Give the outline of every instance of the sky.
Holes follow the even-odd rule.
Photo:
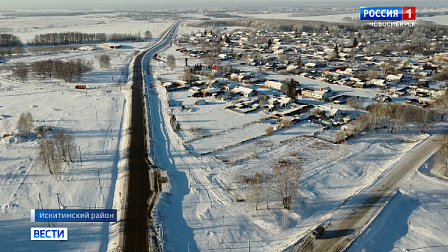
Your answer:
[[[130,9],[147,10],[185,8],[215,7],[264,6],[283,6],[318,5],[338,6],[342,5],[355,7],[360,6],[422,6],[423,1],[411,0],[406,1],[402,0],[395,0],[391,1],[383,0],[315,0],[313,1],[305,0],[231,0],[219,1],[215,0],[211,1],[197,0],[77,0],[73,1],[63,0],[0,0],[1,9],[89,9],[93,8],[104,9],[123,9],[130,10]],[[429,5],[448,6],[445,0],[431,0],[424,1],[424,5]]]

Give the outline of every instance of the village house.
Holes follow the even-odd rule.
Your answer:
[[[240,86],[236,86],[230,91],[232,95],[238,94],[245,97],[254,96],[256,95],[256,91],[250,88]]]
[[[401,81],[402,77],[403,79],[403,74],[399,74],[397,75],[388,75],[386,76],[386,80],[393,83],[397,83],[397,82]]]
[[[271,107],[278,105],[276,106],[283,107],[289,107],[291,105],[292,101],[292,99],[288,97],[284,96],[279,96],[281,97],[272,97],[268,99],[268,103]]]
[[[332,96],[331,88],[327,87],[328,88],[323,88],[316,90],[308,88],[303,88],[301,92],[302,96],[319,100],[325,100]]]
[[[319,111],[323,111],[327,119],[334,119],[342,117],[342,113],[341,110],[338,109],[330,106],[324,105],[318,105],[317,107]]]
[[[265,80],[264,87],[269,88],[271,88],[279,90],[285,90],[287,88],[286,84],[283,83],[278,81],[273,81],[267,80],[266,82]]]

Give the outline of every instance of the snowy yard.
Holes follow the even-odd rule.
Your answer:
[[[45,84],[45,88],[35,84],[24,84],[28,87],[18,86],[9,91],[3,91],[0,95],[0,113],[5,118],[0,121],[9,120],[13,126],[22,112],[27,111],[31,113],[36,121],[36,125],[54,126],[57,130],[72,130],[77,150],[75,162],[64,167],[60,175],[52,175],[36,159],[37,147],[39,140],[34,133],[27,138],[16,136],[1,139],[0,144],[1,173],[0,182],[0,190],[3,196],[0,200],[0,218],[3,224],[0,233],[7,238],[2,240],[1,246],[19,251],[31,248],[42,251],[44,246],[46,251],[106,251],[107,245],[109,223],[55,223],[56,227],[68,227],[70,238],[68,242],[55,243],[49,247],[29,240],[31,227],[45,227],[48,223],[30,223],[30,209],[39,208],[41,199],[43,208],[59,208],[58,197],[63,205],[68,208],[111,208],[119,158],[118,147],[121,129],[124,100],[117,87],[109,93],[104,90],[91,90],[87,92],[75,90],[72,85],[64,86]]]

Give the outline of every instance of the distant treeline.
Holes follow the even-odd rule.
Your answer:
[[[293,32],[291,31],[302,32],[324,33],[327,31],[331,33],[370,31],[379,34],[401,33],[405,32],[409,39],[414,37],[421,38],[431,38],[435,35],[448,35],[448,26],[444,25],[435,25],[418,23],[414,27],[404,26],[374,27],[370,26],[368,22],[363,22],[343,23],[318,21],[298,20],[276,19],[249,19],[216,20],[208,20],[189,24],[189,26],[196,27],[222,27],[231,26],[248,27],[260,30],[265,30],[285,32]]]
[[[17,45],[21,45],[22,43],[19,37],[12,34],[9,34],[4,33],[0,34],[0,47],[13,47]]]
[[[62,45],[84,43],[100,43],[107,42],[130,41],[138,41],[142,40],[140,34],[125,34],[115,33],[111,34],[101,33],[92,33],[70,32],[65,32],[63,33],[54,33],[40,34],[36,35],[32,40],[27,42],[31,45]]]
[[[62,11],[43,11],[31,12],[11,11],[4,11],[4,12],[3,16],[12,17],[35,17],[56,16],[75,16],[84,15],[105,14],[113,14],[116,12],[112,11],[75,11],[70,11],[66,12]]]

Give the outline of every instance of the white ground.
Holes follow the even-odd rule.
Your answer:
[[[53,176],[35,160],[38,141],[34,135],[26,139],[15,137],[1,139],[0,149],[1,169],[0,188],[2,196],[0,200],[0,218],[2,222],[0,233],[6,238],[1,241],[1,248],[9,248],[13,251],[23,251],[33,247],[37,251],[103,251],[107,250],[108,230],[108,223],[93,224],[89,223],[55,223],[56,227],[67,227],[69,231],[69,241],[53,243],[50,247],[47,243],[30,241],[30,227],[45,227],[48,223],[30,223],[30,209],[38,208],[38,201],[40,193],[44,208],[58,208],[57,193],[66,208],[112,208],[112,199],[117,177],[117,164],[119,160],[118,148],[123,111],[124,100],[118,88],[114,88],[108,93],[103,89],[83,91],[75,90],[72,85],[57,85],[41,83],[32,83],[25,87],[20,84],[10,90],[3,90],[0,95],[1,99],[0,112],[14,126],[21,113],[25,111],[31,112],[38,125],[49,125],[61,129],[73,130],[77,148],[81,148],[81,158],[77,154],[76,162],[65,168],[60,176]],[[98,171],[100,176],[98,182]]]
[[[118,16],[119,13],[114,14],[99,14],[91,15],[69,16],[64,16],[63,18],[55,16],[43,17],[23,17],[7,18],[3,17],[0,26],[0,28],[12,28],[13,30],[12,34],[19,36],[24,44],[38,34],[50,33],[69,32],[98,33],[104,33],[108,34],[115,33],[126,33],[137,34],[140,32],[143,38],[144,31],[148,30],[152,33],[154,37],[165,30],[171,23],[166,21],[157,19],[153,20],[140,21]]]
[[[30,54],[26,53],[21,57],[14,58],[2,65],[13,65],[19,61],[29,63],[34,61],[50,59],[71,60],[80,59],[93,62],[93,71],[83,75],[82,83],[87,85],[87,90],[75,90],[74,86],[79,83],[66,83],[60,79],[42,80],[32,77],[24,84],[11,77],[11,72],[5,69],[0,70],[0,166],[0,230],[0,251],[79,251],[105,251],[115,244],[108,245],[110,238],[116,237],[115,223],[110,230],[109,223],[53,223],[57,227],[68,227],[69,240],[64,242],[40,242],[30,241],[30,227],[48,227],[48,223],[30,223],[30,209],[38,208],[40,193],[43,208],[59,208],[57,194],[65,208],[115,208],[120,210],[124,199],[123,185],[126,181],[123,177],[126,165],[120,161],[126,140],[124,138],[129,118],[124,113],[124,108],[129,100],[129,85],[123,86],[127,81],[128,71],[121,72],[122,68],[127,69],[135,49],[150,45],[146,43],[124,43],[124,49],[111,50],[98,45],[97,51],[69,51],[60,53]],[[34,133],[28,138],[17,137],[2,138],[5,132],[4,121],[9,120],[13,132],[17,133],[16,123],[21,113],[30,111],[36,121],[35,126],[45,125],[54,126],[58,129],[73,130],[76,148],[81,150],[81,155],[77,154],[75,162],[64,168],[59,176],[52,176],[36,159],[36,153],[39,140]],[[111,70],[99,69],[98,57],[103,54],[109,54],[111,58]],[[34,18],[35,25],[46,24],[46,18]],[[165,30],[171,23],[159,24],[160,31]],[[112,26],[102,32],[120,32]],[[122,22],[122,26],[133,27],[134,22]],[[154,24],[145,23],[152,31]],[[91,31],[88,26],[83,28],[85,32]],[[123,200],[119,200],[122,193]]]

